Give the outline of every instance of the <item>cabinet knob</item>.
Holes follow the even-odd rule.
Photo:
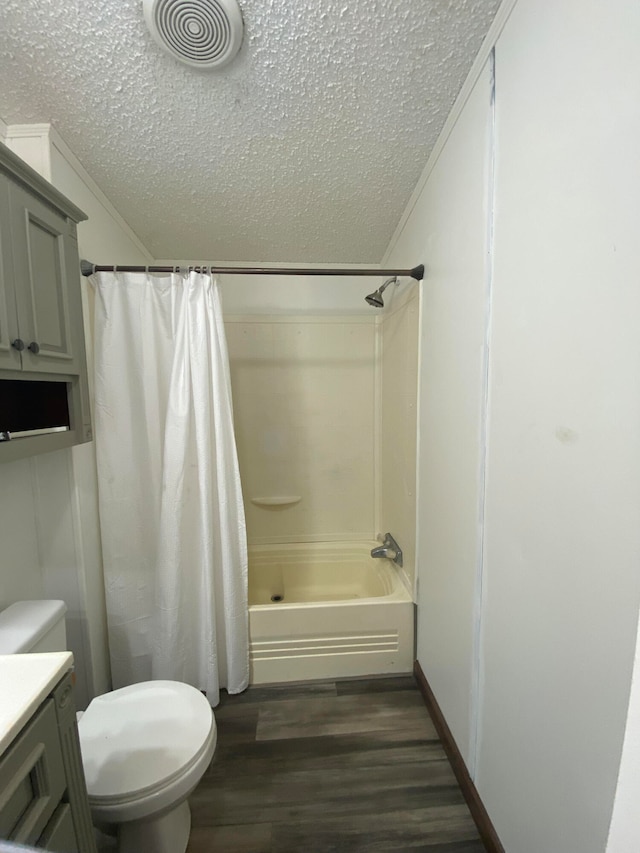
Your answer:
[[[28,346],[28,350],[34,354],[35,355],[39,354],[40,349],[39,345],[36,341],[32,341]]]
[[[11,342],[11,346],[19,352],[24,350],[25,346],[24,342],[21,338],[16,338]]]

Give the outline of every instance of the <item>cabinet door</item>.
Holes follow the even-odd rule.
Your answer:
[[[66,803],[61,803],[37,843],[37,847],[49,851],[55,851],[55,853],[78,853],[79,847],[76,837],[70,805]]]
[[[20,370],[21,362],[19,351],[12,346],[12,342],[19,337],[18,333],[12,264],[11,237],[11,228],[9,206],[9,181],[4,175],[0,174],[0,368]]]
[[[0,838],[26,844],[34,844],[42,833],[57,807],[65,790],[66,780],[62,753],[59,741],[54,701],[48,698],[0,760]]]
[[[79,346],[74,346],[74,335],[82,334],[79,293],[70,293],[69,288],[78,287],[77,249],[71,233],[76,228],[64,216],[19,186],[11,185],[9,190],[11,203],[12,239],[18,325],[25,347],[22,353],[22,368],[27,371],[72,374],[80,372]]]

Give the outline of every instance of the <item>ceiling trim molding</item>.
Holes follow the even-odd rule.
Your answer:
[[[60,209],[63,214],[78,223],[87,219],[86,214],[70,200],[65,196],[44,177],[9,147],[0,148],[0,165],[3,171],[9,170],[28,190],[40,193],[46,201]]]
[[[40,123],[36,124],[17,124],[8,126],[6,132],[6,144],[51,184],[52,178],[50,140],[49,137],[51,125],[47,123]],[[33,144],[26,150],[20,145],[20,140],[34,140]]]
[[[518,0],[503,0],[489,29],[441,132],[424,169],[420,177],[383,256],[381,267],[385,267],[411,215],[446,144],[487,61]]]
[[[30,124],[12,124],[7,127],[7,137],[10,138],[37,138],[48,135],[53,127],[48,123],[32,123]]]
[[[6,140],[7,134],[8,126],[1,118],[0,121],[0,141],[4,142]]]

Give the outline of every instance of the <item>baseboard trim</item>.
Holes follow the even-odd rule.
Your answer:
[[[486,849],[488,853],[506,853],[477,790],[475,786],[449,727],[433,693],[419,662],[416,660],[414,664],[414,675],[437,732],[442,742],[446,754]]]

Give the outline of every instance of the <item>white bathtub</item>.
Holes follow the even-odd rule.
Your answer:
[[[409,673],[413,665],[414,609],[412,601],[391,560],[370,558],[370,549],[380,544],[375,542],[317,543],[256,546],[249,549],[249,608],[251,684],[325,678],[349,677],[389,673]]]

